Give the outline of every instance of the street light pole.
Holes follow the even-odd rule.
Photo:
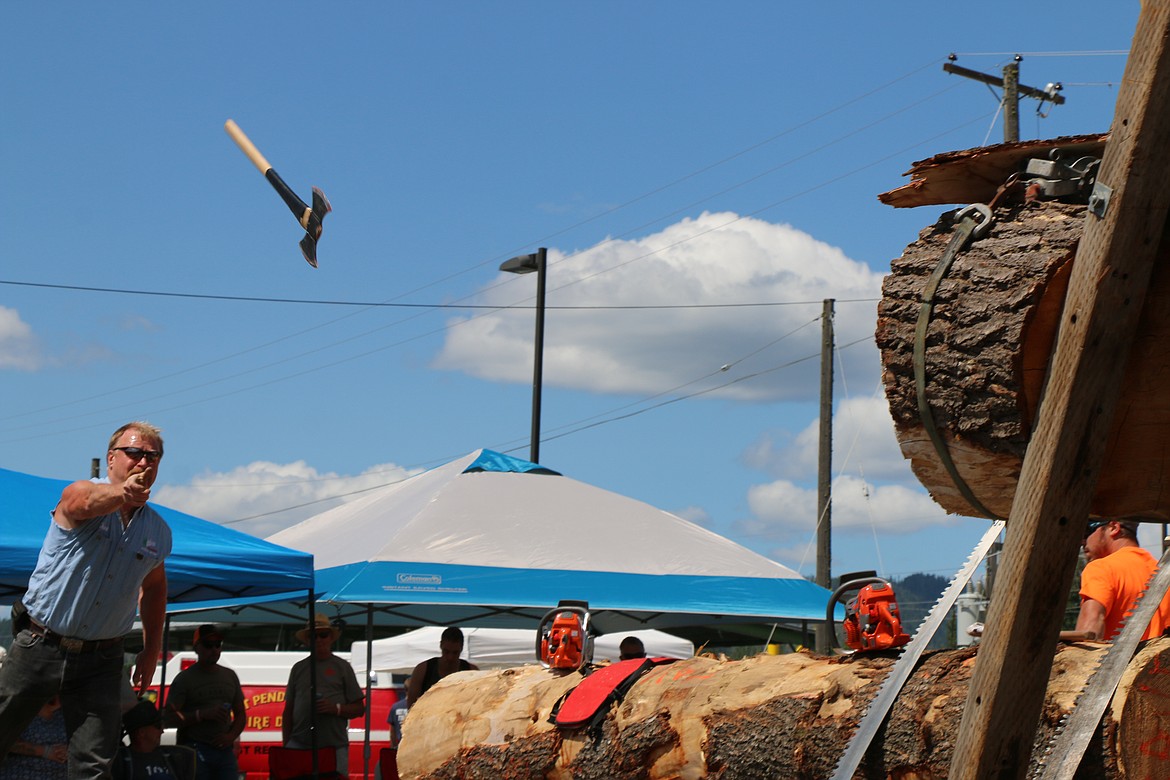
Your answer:
[[[529,460],[534,463],[539,463],[540,428],[545,305],[547,249],[541,246],[536,253],[514,257],[501,264],[500,271],[521,274],[537,272],[537,285],[532,404],[532,416],[530,454]]]

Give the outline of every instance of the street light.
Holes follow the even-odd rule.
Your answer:
[[[537,272],[537,288],[534,355],[534,371],[532,401],[532,419],[530,453],[530,462],[539,463],[540,426],[544,328],[547,249],[542,247],[535,253],[511,258],[500,265],[499,271],[520,274]]]

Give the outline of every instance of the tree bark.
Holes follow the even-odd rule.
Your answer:
[[[861,716],[893,662],[891,657],[857,655],[836,658],[796,653],[731,661],[699,657],[656,668],[639,680],[594,732],[561,731],[547,721],[554,702],[580,680],[580,674],[560,674],[535,666],[504,670],[461,673],[445,678],[420,699],[407,717],[397,765],[402,778],[550,779],[769,778],[816,780],[830,776]],[[972,648],[927,654],[905,686],[856,777],[925,780],[947,777],[977,649]],[[1133,660],[1104,724],[1104,736],[1090,747],[1078,779],[1170,777],[1170,638],[1150,642]],[[1062,644],[1053,664],[1043,714],[1036,732],[1035,762],[1103,654],[1105,644]]]
[[[961,251],[939,286],[926,337],[926,397],[941,438],[961,478],[992,515],[1008,517],[1042,393],[1067,287],[1084,222],[1085,206],[1046,201],[995,209],[991,233]],[[1137,516],[1170,521],[1170,396],[1165,389],[1170,379],[1170,247],[1163,247],[1162,260],[1155,267],[1128,365],[1115,366],[1123,388],[1109,438],[1106,459],[1092,503],[1092,513],[1103,516]],[[920,481],[947,512],[969,516],[988,516],[964,499],[921,422],[914,381],[913,358],[915,331],[923,292],[950,239],[952,228],[946,214],[892,263],[879,306],[876,339],[881,351],[885,386],[900,446]]]

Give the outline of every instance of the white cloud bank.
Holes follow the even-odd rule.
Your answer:
[[[881,276],[838,250],[791,227],[720,212],[686,220],[638,241],[608,241],[571,257],[550,249],[545,382],[594,393],[663,393],[712,372],[712,384],[759,372],[766,373],[711,394],[745,402],[811,400],[818,394],[822,299],[877,299]],[[898,448],[884,395],[872,392],[878,381],[878,357],[872,341],[876,303],[837,305],[834,326],[838,347],[862,342],[838,353],[838,375],[870,395],[838,402],[835,409],[833,533],[909,533],[929,525],[953,523],[920,488]],[[233,524],[239,529],[264,537],[345,500],[320,500],[405,477],[400,466],[377,466],[354,478],[321,473],[302,462],[290,464],[255,463],[226,474],[205,474],[187,487],[163,489],[157,500],[220,522],[287,510]],[[745,497],[751,516],[736,523],[736,533],[760,540],[777,559],[792,560],[784,551],[804,547],[816,520],[815,484],[818,426],[814,419],[801,432],[767,432],[744,447],[743,463],[772,480],[752,486]],[[531,381],[532,311],[526,307],[458,320],[435,363],[438,368],[462,371],[492,381]],[[530,305],[534,282],[504,274],[497,286],[482,293],[487,303]],[[553,307],[630,306],[809,301],[808,305],[632,310],[566,310]],[[706,526],[713,522],[706,508],[693,506],[680,513]],[[799,370],[768,370],[804,358]],[[718,368],[744,359],[725,372]]]
[[[420,471],[409,471],[394,464],[383,464],[370,467],[360,475],[348,476],[319,472],[302,461],[286,464],[259,461],[222,473],[204,473],[185,486],[161,486],[153,497],[157,502],[214,522],[225,523],[238,530],[264,538],[326,510],[361,496],[369,489],[397,482]]]
[[[752,401],[807,399],[817,392],[816,376],[821,336],[819,321],[822,299],[876,299],[880,294],[880,275],[836,249],[794,228],[728,213],[705,213],[638,240],[610,240],[570,256],[550,249],[544,358],[545,384],[599,393],[660,393],[714,373],[708,386],[756,373],[756,378],[728,386],[710,395]],[[504,274],[481,297],[488,304],[528,306],[457,320],[435,364],[438,368],[462,371],[490,381],[531,382],[532,327],[531,296],[535,281]],[[875,302],[837,305],[834,324],[839,344],[873,337]],[[848,358],[873,367],[872,351],[856,350]],[[807,302],[805,305],[711,307],[715,304],[779,303]],[[598,309],[589,307],[678,306],[691,304],[697,308]],[[805,362],[789,370],[773,370],[799,358]]]

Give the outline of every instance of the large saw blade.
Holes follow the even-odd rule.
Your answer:
[[[1006,525],[1003,520],[993,523],[921,624],[884,680],[861,720],[832,776],[832,780],[850,780],[858,768],[876,733],[880,728],[894,701],[916,666],[917,662],[938,629],[949,615],[951,609],[981,562]]]
[[[1055,760],[1052,764],[1044,763],[1040,776],[1041,780],[1071,780],[1074,775],[1114,693],[1140,641],[1170,586],[1170,548],[1163,555],[1138,602],[1079,696],[1064,728],[1055,738],[1042,761],[1046,761],[1048,756],[1054,756]]]

